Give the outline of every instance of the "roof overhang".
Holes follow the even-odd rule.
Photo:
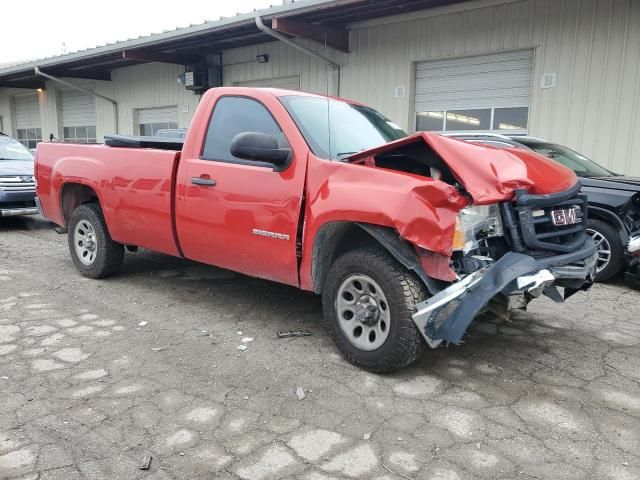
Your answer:
[[[40,88],[44,86],[43,79],[35,74],[35,67],[52,76],[110,81],[113,69],[152,62],[162,62],[186,65],[193,65],[205,62],[205,56],[230,49],[274,41],[272,37],[257,29],[254,18],[258,15],[275,30],[292,37],[302,37],[317,41],[326,41],[329,47],[348,52],[348,25],[355,22],[396,15],[463,2],[469,0],[304,0],[201,24],[128,40],[0,69],[0,87],[21,88]]]

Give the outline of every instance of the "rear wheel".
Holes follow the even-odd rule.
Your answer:
[[[124,246],[113,241],[110,236],[100,208],[97,204],[89,203],[77,207],[71,217],[68,227],[68,240],[70,252],[75,265],[82,275],[94,279],[107,277],[118,272],[121,266],[124,255]]]
[[[618,230],[608,223],[600,220],[590,219],[587,226],[587,232],[592,238],[596,244],[598,251],[598,257],[595,281],[604,281],[609,280],[619,274],[624,266],[624,248]]]
[[[336,260],[328,272],[323,291],[323,309],[327,328],[338,348],[348,361],[361,368],[375,372],[387,372],[399,369],[414,362],[423,350],[424,342],[412,319],[417,304],[427,297],[426,289],[416,277],[381,248],[362,248],[345,253]]]

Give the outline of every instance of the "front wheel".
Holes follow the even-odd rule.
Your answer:
[[[118,272],[121,266],[124,255],[124,246],[111,240],[101,209],[97,204],[89,203],[80,206],[74,210],[68,225],[68,240],[70,252],[75,265],[82,275],[94,279],[107,277]]]
[[[419,357],[424,347],[424,342],[412,319],[417,304],[428,296],[426,290],[418,279],[385,251],[378,248],[362,248],[345,253],[334,262],[327,275],[323,290],[323,310],[327,328],[338,348],[348,361],[361,368],[374,372],[389,372],[411,364]]]

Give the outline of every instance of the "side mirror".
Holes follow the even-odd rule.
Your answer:
[[[279,148],[277,139],[273,136],[268,134],[256,132],[244,132],[236,135],[233,139],[230,146],[230,153],[235,157],[242,159],[270,163],[277,167],[283,167],[287,165],[291,157],[291,150],[288,148]]]

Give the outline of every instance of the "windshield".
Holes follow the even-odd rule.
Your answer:
[[[561,145],[548,143],[535,143],[527,145],[531,149],[538,153],[554,160],[573,170],[579,177],[602,177],[614,175],[608,170],[582,155],[568,148]]]
[[[342,101],[316,97],[294,96],[286,96],[280,98],[315,155],[321,158],[330,159],[340,159],[363,150],[378,146],[408,136],[401,128],[378,112],[368,107],[350,104]]]
[[[9,160],[33,161],[33,156],[29,150],[17,141],[9,137],[4,136],[0,136],[0,161]]]

